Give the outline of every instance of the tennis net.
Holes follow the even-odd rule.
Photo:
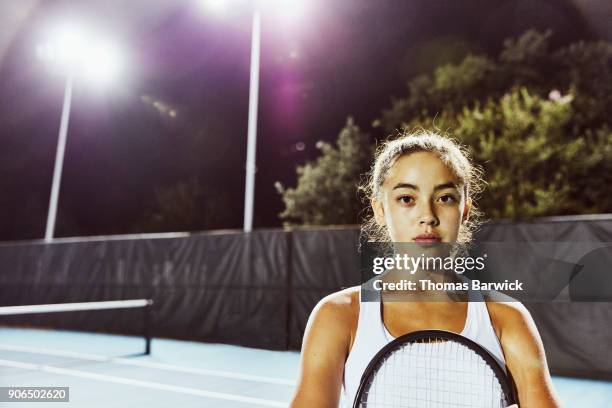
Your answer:
[[[54,304],[25,305],[13,306],[6,306],[0,307],[0,316],[31,315],[49,313],[72,312],[95,311],[99,310],[122,309],[128,309],[143,308],[143,336],[145,340],[145,349],[144,354],[148,356],[151,352],[151,328],[153,299],[131,299],[129,300],[101,301],[97,302],[62,303]]]

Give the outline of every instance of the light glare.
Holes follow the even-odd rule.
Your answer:
[[[82,65],[83,74],[90,80],[96,82],[107,83],[115,78],[118,74],[120,70],[120,60],[118,51],[110,43],[99,43],[89,49],[83,54]]]
[[[93,82],[105,84],[116,77],[121,68],[121,58],[119,50],[109,41],[98,35],[94,35],[78,26],[70,24],[65,24],[49,34],[45,43],[37,46],[36,52],[39,57],[64,74],[81,77]]]
[[[66,26],[59,30],[53,42],[58,60],[66,64],[74,64],[79,58],[87,49],[85,34],[81,29],[75,26]]]
[[[258,4],[260,9],[264,15],[275,21],[275,24],[283,25],[283,30],[292,29],[311,18],[306,15],[310,13],[311,6],[307,1],[303,0],[259,0]]]
[[[208,11],[217,12],[221,12],[225,10],[227,6],[227,0],[199,0],[203,8]]]

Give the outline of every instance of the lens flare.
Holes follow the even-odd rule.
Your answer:
[[[45,41],[37,46],[36,51],[39,58],[47,63],[54,69],[64,74],[82,78],[93,83],[105,84],[117,77],[122,67],[121,53],[115,44],[102,36],[73,23],[64,23],[57,26],[47,34]]]

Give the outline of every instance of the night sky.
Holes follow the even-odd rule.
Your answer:
[[[56,236],[95,235],[133,233],[136,221],[153,206],[155,187],[167,186],[196,177],[211,195],[221,197],[227,214],[212,224],[213,228],[242,228],[246,146],[251,14],[248,0],[237,0],[225,13],[213,13],[198,6],[197,1],[163,1],[159,0],[41,1],[1,1],[0,7],[0,240],[37,239],[44,235],[65,79],[52,71],[36,56],[36,46],[43,40],[45,26],[70,18],[100,29],[119,42],[127,57],[126,69],[114,84],[101,88],[82,82],[75,83],[57,225]],[[529,28],[552,28],[557,46],[579,39],[612,38],[612,3],[602,0],[565,1],[561,0],[375,0],[310,0],[300,14],[282,18],[276,9],[264,5],[262,17],[262,51],[254,228],[277,227],[282,203],[272,184],[278,180],[292,187],[295,183],[295,166],[317,156],[316,141],[334,141],[349,114],[374,137],[382,137],[370,124],[390,102],[391,96],[404,96],[406,80],[445,62],[457,62],[469,52],[496,55],[505,38],[519,35]]]

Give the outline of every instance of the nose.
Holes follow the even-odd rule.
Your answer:
[[[439,220],[432,209],[430,203],[424,203],[422,206],[421,212],[419,216],[419,225],[424,226],[422,225],[431,226],[439,226]]]
[[[423,216],[425,217],[421,217],[419,224],[421,225],[438,226],[439,224],[438,219],[434,216]]]

